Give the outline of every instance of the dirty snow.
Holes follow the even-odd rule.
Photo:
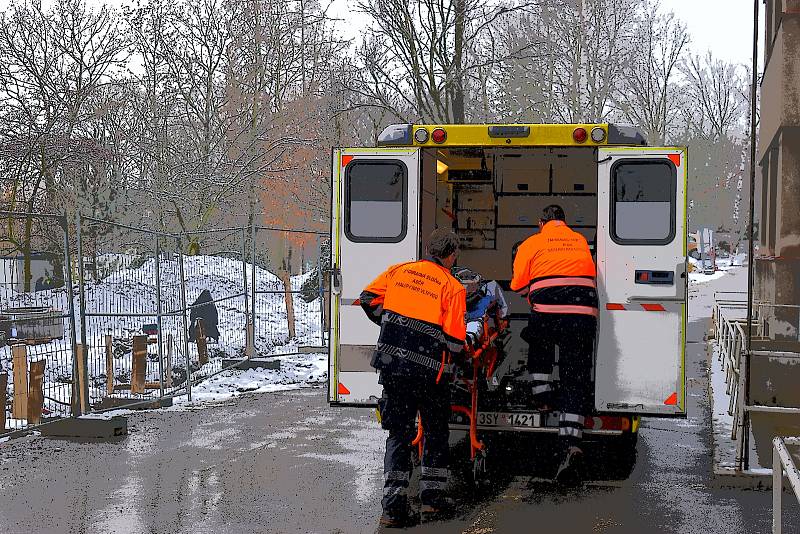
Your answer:
[[[690,284],[700,284],[709,282],[721,278],[730,270],[740,267],[744,264],[745,255],[740,254],[726,258],[720,258],[716,260],[716,271],[712,274],[704,274],[702,271],[702,266],[701,262],[690,257],[688,262],[694,266],[695,270],[689,273],[689,280]],[[708,265],[708,260],[705,261]]]
[[[273,358],[281,364],[280,370],[267,369],[231,370],[222,372],[192,387],[192,404],[213,401],[221,401],[252,392],[271,392],[297,389],[303,387],[318,387],[326,384],[328,367],[327,354],[322,353],[289,355]],[[186,394],[174,398],[174,404],[179,405],[188,403]]]

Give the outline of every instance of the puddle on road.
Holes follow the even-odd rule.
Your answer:
[[[354,479],[355,490],[354,494],[359,504],[368,504],[381,490],[383,484],[382,473],[382,464],[384,441],[382,433],[373,429],[362,428],[350,431],[347,436],[336,439],[336,443],[342,448],[343,452],[334,454],[306,453],[298,456],[302,457],[337,462],[354,468],[356,472]],[[352,425],[352,421],[348,424]]]
[[[137,475],[131,475],[126,478],[124,483],[120,488],[113,492],[109,498],[111,503],[103,509],[95,511],[88,522],[97,526],[96,532],[103,534],[116,534],[126,532],[146,532],[147,528],[139,514],[139,491],[142,486],[142,479]]]
[[[216,509],[223,495],[221,488],[219,476],[214,470],[200,470],[192,472],[187,485],[187,489],[190,500],[190,512],[188,516],[194,518],[204,518],[199,523],[193,525],[193,529],[197,532],[202,532],[208,529],[198,528],[209,522],[210,516]]]
[[[201,427],[193,429],[192,434],[186,445],[192,446],[197,448],[215,450],[228,450],[232,441],[241,433],[237,428],[227,428],[211,431]]]

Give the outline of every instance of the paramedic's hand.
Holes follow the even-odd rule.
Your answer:
[[[477,348],[476,346],[478,341],[476,333],[468,332],[466,335],[465,339],[466,353],[471,354]]]

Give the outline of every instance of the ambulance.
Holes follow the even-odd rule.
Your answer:
[[[363,288],[390,265],[424,258],[427,238],[436,227],[452,228],[462,244],[457,262],[506,288],[511,333],[505,346],[506,357],[486,379],[484,403],[479,405],[477,424],[479,432],[557,432],[557,414],[539,413],[525,403],[527,344],[518,336],[529,317],[529,304],[507,288],[512,277],[512,247],[538,231],[538,219],[544,207],[556,203],[564,209],[568,226],[585,236],[596,259],[599,312],[594,369],[594,413],[587,419],[585,437],[610,440],[626,455],[634,455],[640,417],[685,417],[686,410],[684,361],[687,305],[687,230],[686,219],[687,149],[678,147],[651,147],[636,129],[613,124],[488,124],[456,125],[397,124],[383,130],[375,148],[338,148],[332,154],[331,288],[328,398],[331,405],[374,406],[381,393],[377,373],[369,364],[380,328],[368,320],[357,301]],[[466,420],[454,411],[450,429],[466,429]]]

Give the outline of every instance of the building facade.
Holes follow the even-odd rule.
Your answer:
[[[758,236],[759,248],[755,258],[755,295],[757,301],[779,305],[800,305],[800,0],[766,0],[764,73],[761,85],[760,134],[758,156],[761,172],[759,198]],[[776,340],[799,340],[800,316],[797,308],[778,308],[770,313],[766,313],[768,336]]]

